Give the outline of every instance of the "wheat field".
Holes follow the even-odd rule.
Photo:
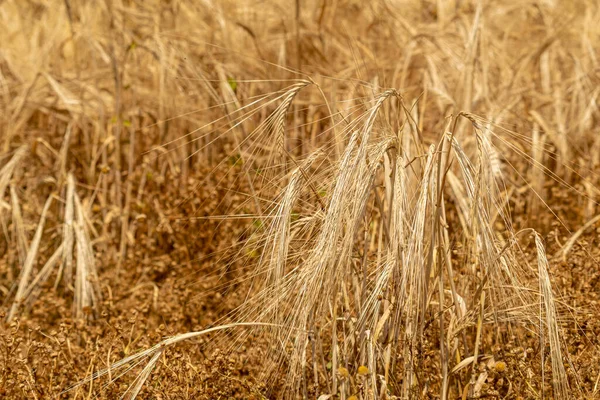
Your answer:
[[[432,399],[600,399],[600,107],[600,4],[593,0],[150,0],[0,0],[0,399],[304,399],[327,400]]]

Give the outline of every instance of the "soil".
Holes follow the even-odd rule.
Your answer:
[[[150,347],[167,336],[205,328],[216,322],[244,300],[245,288],[234,283],[235,278],[240,276],[239,265],[231,264],[228,259],[235,251],[235,244],[243,238],[245,225],[189,217],[217,214],[226,193],[218,188],[220,173],[213,174],[208,182],[202,182],[210,171],[199,171],[182,186],[180,177],[168,174],[147,184],[144,202],[158,202],[165,215],[152,214],[156,208],[140,202],[132,213],[137,222],[133,246],[129,247],[126,260],[119,266],[115,256],[106,251],[114,244],[98,241],[95,245],[99,278],[104,292],[100,315],[90,315],[87,321],[74,321],[71,315],[72,291],[63,288],[53,289],[54,280],[50,279],[29,311],[17,321],[0,324],[0,397],[8,399],[35,398],[39,399],[84,397],[89,398],[116,399],[124,392],[134,374],[105,387],[106,381],[99,380],[70,391],[64,391],[92,373],[136,351]],[[233,352],[219,350],[207,335],[200,339],[184,344],[169,352],[151,375],[150,380],[141,393],[141,398],[184,399],[250,398],[268,392],[257,377],[261,371],[262,349],[252,337]],[[11,249],[0,260],[0,275],[2,284],[9,288]],[[48,230],[61,229],[50,221]],[[2,321],[8,309],[6,304],[2,309]],[[102,209],[96,209],[96,214],[101,215]],[[185,200],[192,193],[193,199]]]
[[[219,209],[243,204],[244,198],[227,195],[223,178],[228,179],[230,168],[229,164],[216,171],[198,170],[182,184],[180,176],[167,173],[164,178],[148,179],[143,202],[137,203],[132,213],[138,225],[122,266],[108,250],[115,244],[98,241],[94,247],[99,251],[98,268],[104,296],[100,315],[90,315],[87,321],[74,321],[71,316],[71,290],[59,287],[56,291],[49,282],[31,309],[20,320],[0,325],[0,397],[8,399],[92,398],[107,399],[119,398],[136,375],[132,372],[109,386],[106,379],[100,379],[65,392],[69,388],[91,374],[128,355],[156,344],[166,336],[203,329],[214,324],[243,301],[248,289],[248,285],[237,281],[244,273],[243,262],[233,262],[236,251],[252,223],[202,218],[208,215],[219,215]],[[209,335],[177,346],[164,354],[141,391],[141,398],[170,399],[250,399],[275,398],[282,377],[264,370],[264,359],[269,346],[262,338],[252,336],[233,348],[226,342]],[[551,276],[561,308],[573,317],[563,328],[571,359],[577,367],[581,386],[590,394],[598,387],[600,360],[598,356],[600,329],[599,313],[600,287],[599,249],[600,227],[592,227],[583,235],[564,261],[559,257],[551,258]],[[503,363],[488,376],[489,393],[505,398],[518,399],[532,398],[540,387],[539,366],[539,349],[531,347],[535,341],[527,332],[516,331],[504,335],[504,343],[484,351]],[[544,234],[549,256],[556,253],[569,236],[556,219],[532,220],[519,207],[518,197],[515,206],[517,224],[525,226],[537,223]],[[582,223],[571,193],[557,189],[550,204],[554,211],[574,229]],[[12,248],[0,260],[0,276],[7,288]],[[426,351],[438,351],[433,337]],[[48,230],[59,229],[50,222]],[[96,208],[94,212],[99,216],[103,210]],[[427,376],[427,364],[421,375]]]

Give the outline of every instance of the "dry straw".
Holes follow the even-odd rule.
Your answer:
[[[539,235],[535,234],[539,265],[537,272],[523,267],[518,237],[510,228],[510,217],[505,207],[506,185],[489,129],[483,129],[472,114],[462,113],[449,120],[439,143],[425,147],[416,134],[408,141],[384,129],[388,114],[382,107],[387,101],[406,114],[402,124],[408,124],[411,118],[401,96],[394,90],[388,90],[375,97],[372,106],[347,128],[348,142],[340,159],[326,171],[330,194],[324,210],[316,209],[304,218],[294,218],[301,196],[314,193],[316,183],[308,172],[322,153],[313,153],[285,178],[287,182],[266,220],[272,222],[257,241],[263,249],[254,275],[265,278],[232,317],[236,322],[224,326],[231,329],[244,324],[259,329],[282,347],[274,348],[272,359],[275,369],[288,364],[285,394],[289,397],[308,392],[308,368],[313,368],[315,387],[326,387],[330,395],[348,396],[359,389],[378,398],[388,395],[390,385],[397,385],[401,398],[414,398],[419,389],[425,339],[432,334],[439,336],[440,394],[445,399],[462,374],[468,377],[464,393],[479,394],[485,377],[478,372],[476,363],[483,351],[485,332],[520,324],[538,332],[542,347],[548,337],[555,398],[569,399],[570,390],[563,365],[565,354],[559,336],[558,316],[548,274],[548,264]],[[478,284],[471,289],[456,280],[450,245],[450,231],[464,240]],[[135,381],[131,394],[136,395],[165,348],[197,334],[192,333],[169,339],[154,347],[112,365],[109,369],[120,369],[131,362],[151,357]],[[462,146],[455,132],[462,118],[472,124],[474,137],[467,150]],[[368,366],[360,385],[350,378],[348,366]],[[460,217],[460,226],[449,227],[447,214],[456,211]],[[507,227],[506,233],[500,236],[493,227],[497,218]],[[330,348],[331,360],[328,366],[322,365],[324,347]],[[408,143],[415,157],[408,161],[402,146]],[[452,197],[457,210],[449,211],[446,196]],[[475,334],[473,342],[455,340]],[[399,373],[402,377],[401,384],[393,383]],[[361,239],[378,236],[377,242]],[[471,364],[470,373],[463,367]],[[355,258],[362,251],[366,256]]]
[[[169,347],[198,336],[213,334],[206,345],[232,350],[253,334],[271,344],[264,366],[264,381],[285,384],[279,393],[284,398],[366,399],[438,397],[442,399],[510,395],[567,399],[597,393],[599,375],[592,390],[581,383],[562,335],[574,320],[564,312],[566,302],[553,289],[553,261],[539,233],[527,239],[517,227],[530,223],[545,236],[555,220],[567,233],[558,254],[565,263],[580,250],[576,244],[598,223],[598,173],[600,146],[598,131],[598,53],[600,9],[595,1],[377,1],[360,8],[355,1],[297,1],[295,8],[284,2],[202,1],[141,2],[114,0],[99,8],[91,2],[27,2],[4,0],[0,10],[0,122],[2,146],[0,177],[0,215],[7,251],[9,321],[26,314],[51,278],[57,294],[73,297],[72,315],[79,320],[98,313],[102,296],[97,268],[117,266],[117,280],[125,277],[124,263],[150,259],[143,251],[156,240],[183,236],[171,217],[191,202],[199,215],[217,208],[222,215],[201,216],[231,222],[241,215],[256,222],[241,235],[248,240],[231,263],[215,262],[215,275],[239,262],[248,273],[231,282],[249,290],[242,305],[214,321],[215,327],[173,337],[118,362],[85,380],[132,371],[138,374],[123,396],[136,398],[156,367],[168,361]],[[493,358],[518,340],[536,349],[523,366]],[[567,207],[556,196],[573,194],[585,210],[573,233],[559,214]],[[213,186],[233,197],[197,203],[197,192],[221,172]],[[507,372],[504,389],[518,386],[524,393],[493,393],[485,383],[501,370]],[[117,286],[109,273],[101,277],[110,289]],[[172,208],[164,193],[181,197]],[[136,217],[148,229],[139,236]],[[154,287],[156,305],[160,282],[147,282]],[[244,210],[242,215],[231,211],[230,203]],[[525,383],[528,369],[536,379]]]
[[[11,186],[11,192],[13,200],[13,223],[17,229],[17,242],[21,248],[27,246],[26,257],[22,264],[15,295],[7,318],[8,322],[12,320],[33,303],[47,279],[56,271],[56,277],[55,290],[62,279],[66,289],[73,290],[74,295],[73,304],[73,316],[80,319],[85,318],[97,310],[102,299],[95,264],[95,257],[91,242],[88,225],[87,212],[75,190],[75,181],[73,175],[69,174],[67,178],[63,232],[63,237],[60,244],[37,273],[35,273],[46,220],[52,204],[53,194],[49,197],[42,211],[38,225],[30,245],[26,245],[25,230],[21,228],[22,222],[18,205],[18,198],[15,191]],[[75,275],[73,278],[73,266],[75,266]]]

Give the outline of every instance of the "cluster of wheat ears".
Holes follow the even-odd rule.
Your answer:
[[[527,191],[526,213],[552,213],[546,204],[547,182],[556,182],[583,201],[587,223],[570,234],[560,253],[565,258],[580,236],[595,223],[597,166],[600,152],[598,120],[598,6],[584,1],[572,8],[553,1],[503,2],[408,2],[380,1],[369,6],[341,1],[298,1],[286,34],[265,32],[276,27],[251,28],[234,9],[247,7],[207,1],[201,6],[181,1],[172,6],[182,20],[207,19],[184,29],[202,35],[194,39],[159,32],[160,22],[144,19],[162,12],[131,1],[106,2],[98,13],[90,5],[56,2],[55,9],[27,9],[16,1],[0,2],[3,21],[21,12],[46,22],[3,29],[1,39],[18,37],[19,30],[41,36],[0,52],[0,86],[3,92],[3,152],[0,174],[0,218],[6,243],[17,248],[18,261],[6,299],[8,322],[28,312],[47,281],[73,295],[73,318],[90,319],[100,312],[103,288],[99,284],[103,262],[95,257],[94,239],[116,233],[115,263],[121,262],[131,245],[130,204],[136,201],[131,182],[122,176],[133,176],[139,153],[184,175],[197,162],[209,163],[211,146],[221,146],[240,159],[234,166],[248,194],[247,214],[258,222],[238,254],[250,267],[242,279],[250,285],[244,302],[212,327],[171,337],[94,373],[66,391],[108,374],[111,381],[134,368],[137,374],[124,395],[135,399],[157,364],[179,342],[210,334],[213,342],[227,341],[231,352],[249,335],[267,336],[271,346],[264,374],[284,373],[283,397],[360,399],[420,398],[431,383],[440,398],[483,396],[487,373],[480,368],[482,358],[499,370],[505,367],[487,351],[515,331],[531,332],[540,348],[537,374],[543,390],[560,400],[582,395],[579,378],[561,332],[570,315],[555,296],[543,237],[533,229],[514,228],[510,199]],[[32,239],[28,239],[18,187],[19,170],[27,169],[31,152],[48,161],[54,191],[47,193]],[[110,79],[79,71],[69,79],[47,66],[50,59],[80,59],[92,51]],[[46,121],[54,112],[65,127],[58,150],[47,140],[25,129],[34,117]],[[363,14],[378,26],[361,27],[365,37],[353,37],[346,28],[331,32],[342,9],[349,21]],[[51,250],[43,243],[47,214],[58,206],[62,226]],[[334,60],[346,60],[329,74],[324,67],[305,73],[301,65],[329,56],[317,48],[325,41]],[[198,46],[215,58],[209,67],[183,57]],[[92,149],[78,152],[78,175],[71,172],[75,134]],[[532,39],[530,44],[499,28],[510,21]],[[261,79],[231,79],[233,73],[243,74],[246,63],[254,66]],[[100,217],[105,222],[100,233],[94,204],[111,204],[116,208]],[[153,124],[132,124],[126,114],[152,113]],[[210,118],[191,116],[199,107],[185,108],[189,98],[197,98]],[[24,68],[23,51],[41,54],[32,67]],[[154,26],[148,34],[128,27],[133,24]],[[157,132],[150,145],[139,132]],[[132,71],[127,62],[139,67],[147,61],[149,70]],[[77,179],[85,179],[90,190],[79,190]],[[110,24],[105,38],[98,34],[101,24]],[[261,78],[275,71],[286,79]],[[377,56],[384,50],[394,55],[386,60]],[[246,46],[257,49],[251,56],[241,50]],[[576,24],[558,19],[565,12]],[[221,29],[219,36],[208,36],[209,29]],[[54,58],[58,37],[64,40]],[[397,57],[389,47],[403,48]],[[139,92],[129,94],[125,82]],[[530,29],[522,21],[536,20]],[[189,133],[176,129],[178,121]]]

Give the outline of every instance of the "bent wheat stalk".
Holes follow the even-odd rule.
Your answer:
[[[19,309],[23,303],[27,289],[30,283],[30,278],[33,272],[37,259],[39,247],[44,228],[46,217],[53,200],[53,196],[51,194],[47,200],[42,211],[35,234],[28,251],[27,256],[21,270],[19,278],[17,291],[13,302],[7,317],[7,321],[11,321],[17,314]]]

